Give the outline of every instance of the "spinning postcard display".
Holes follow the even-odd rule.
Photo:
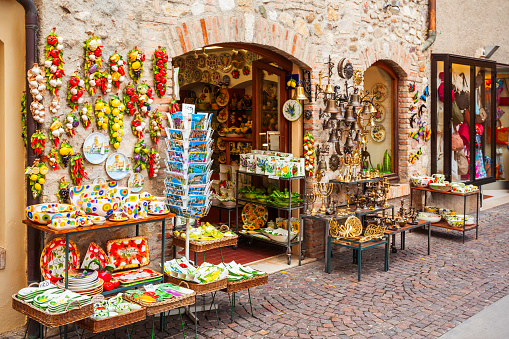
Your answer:
[[[213,141],[211,137],[213,132],[210,127],[212,114],[206,113],[194,113],[194,105],[184,104],[183,112],[168,113],[168,119],[170,123],[170,128],[166,128],[167,137],[166,141],[167,147],[167,155],[166,168],[167,177],[165,182],[166,188],[165,194],[170,211],[185,218],[200,218],[206,215],[210,209],[211,201],[209,196],[211,184],[212,146]]]

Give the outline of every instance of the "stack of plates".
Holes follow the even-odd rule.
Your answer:
[[[98,278],[98,274],[96,270],[78,269],[73,270],[69,270],[69,277],[68,290],[81,294],[90,296],[98,294],[103,291],[103,279]],[[57,283],[57,286],[61,288],[65,288],[65,278],[61,278]]]
[[[91,302],[91,297],[89,296],[81,295],[70,291],[66,291],[59,296],[51,300],[48,304],[47,311],[50,313],[59,313],[79,307],[79,305],[84,305]],[[74,301],[79,301],[79,304],[76,302]]]

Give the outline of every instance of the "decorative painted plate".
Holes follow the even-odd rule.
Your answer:
[[[302,110],[302,106],[299,101],[291,99],[285,102],[283,106],[283,114],[286,119],[290,121],[295,121],[299,119],[302,114],[303,108]]]
[[[189,83],[193,82],[193,75],[191,70],[187,70],[184,72],[184,76],[185,82]]]
[[[217,120],[221,123],[225,123],[228,119],[228,109],[225,107],[222,108],[222,109],[218,111]],[[220,105],[223,106],[225,105]]]
[[[194,82],[198,82],[202,80],[202,71],[200,69],[196,68],[192,73],[192,77]]]
[[[215,70],[218,68],[219,60],[218,56],[214,54],[210,54],[212,55],[208,55],[206,62],[207,66],[210,70]]]
[[[268,219],[268,211],[264,206],[251,203],[247,203],[244,207],[242,211],[242,220],[245,225],[255,226],[254,229],[258,229],[264,226]]]
[[[157,212],[151,211],[148,212],[149,215],[162,215],[170,213],[170,211],[166,209],[158,211]]]
[[[140,173],[133,173],[129,178],[128,182],[128,186],[133,193],[136,193],[142,190],[144,186],[145,181],[144,176]]]
[[[211,76],[211,82],[216,85],[218,85],[221,79],[221,76],[219,72],[215,71],[214,71]]]
[[[225,153],[221,153],[219,157],[219,161],[221,164],[225,164],[226,162],[226,155]]]
[[[202,73],[202,77],[201,81],[203,82],[210,83],[211,81],[211,76],[209,71],[208,70],[204,70]]]
[[[103,268],[107,265],[109,261],[108,257],[104,251],[100,246],[93,242],[91,242],[89,246],[86,254],[81,265],[81,269],[89,269],[96,270],[99,268]]]
[[[41,254],[40,261],[40,267],[42,275],[48,280],[55,282],[62,277],[65,271],[65,259],[66,237],[58,237],[46,244]],[[79,251],[75,243],[69,239],[69,258],[68,256],[69,269],[79,268],[80,258]]]
[[[376,142],[382,142],[385,140],[386,136],[386,131],[383,125],[379,124],[377,124],[372,128],[371,133],[371,138]]]
[[[224,88],[220,89],[217,97],[216,98],[216,103],[220,106],[225,106],[228,104],[229,100],[229,94],[228,89]]]
[[[218,149],[222,151],[226,150],[226,144],[222,138],[218,138],[217,145]]]
[[[114,273],[112,276],[116,279],[122,284],[130,284],[141,281],[151,279],[155,279],[161,277],[162,273],[153,270],[148,268],[139,268],[141,269],[130,270],[130,271]]]
[[[122,153],[118,152],[111,154],[108,158],[106,162],[106,172],[111,178],[115,180],[119,180],[123,178],[128,174],[130,167],[130,162],[128,158]]]
[[[93,183],[94,187],[95,185],[106,184],[107,182],[107,180],[102,177],[96,177],[98,178],[94,179]]]
[[[147,238],[144,236],[139,236],[137,237],[109,240],[107,243],[107,251],[110,261],[115,266],[114,270],[119,270],[123,269],[136,268],[148,265],[150,262],[150,258]]]
[[[252,62],[258,59],[257,55],[255,53],[248,51],[246,55],[246,61],[250,66],[252,63]]]
[[[201,68],[205,68],[206,66],[206,59],[205,55],[202,54],[198,56],[197,63],[197,67]]]
[[[181,72],[179,72],[178,77],[179,85],[181,85],[185,83],[185,79],[183,73]]]
[[[99,164],[107,159],[110,148],[109,141],[108,137],[103,134],[98,132],[94,132],[89,135],[85,140],[83,144],[83,153],[87,161],[93,164]]]
[[[194,55],[190,55],[186,57],[185,61],[185,65],[186,69],[192,71],[196,68],[197,62],[197,60]]]
[[[219,129],[217,129],[219,136],[224,136],[227,134],[224,131],[225,128],[227,128],[226,124],[222,123],[221,123],[218,128]]]
[[[386,110],[385,108],[382,104],[378,104],[376,105],[377,111],[374,115],[374,121],[377,122],[382,122],[385,118],[386,114]]]
[[[246,59],[245,61],[245,56],[244,52],[240,51],[237,51],[239,52],[233,54],[232,57],[232,64],[234,68],[240,69],[244,66]]]
[[[229,86],[230,85],[231,79],[229,75],[224,75],[222,79],[222,82],[225,86]]]
[[[221,53],[219,56],[219,69],[224,73],[225,73],[229,72],[232,68],[232,59],[231,54],[224,52],[226,53]]]
[[[373,100],[377,102],[381,102],[385,100],[387,96],[388,90],[386,85],[382,83],[376,83],[372,88],[371,94],[373,95]]]

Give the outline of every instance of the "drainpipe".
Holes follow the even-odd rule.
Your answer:
[[[422,44],[421,51],[423,52],[427,50],[434,43],[436,39],[436,0],[429,0],[429,24],[428,37],[426,41]]]

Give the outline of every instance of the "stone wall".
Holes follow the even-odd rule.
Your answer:
[[[383,60],[393,67],[400,77],[399,89],[400,147],[400,176],[404,180],[413,172],[428,168],[427,145],[423,147],[423,156],[413,165],[408,164],[408,153],[419,147],[410,143],[407,137],[409,131],[408,120],[412,94],[408,93],[408,84],[415,81],[417,90],[422,91],[426,83],[425,77],[429,72],[429,53],[421,54],[419,46],[426,39],[427,25],[427,4],[406,0],[401,1],[401,13],[394,17],[382,10],[383,1],[346,0],[341,2],[316,0],[312,1],[282,0],[271,1],[241,0],[201,0],[191,1],[135,0],[121,1],[107,0],[85,1],[51,0],[37,0],[36,4],[40,15],[39,55],[42,63],[44,54],[45,38],[53,26],[64,39],[64,55],[66,74],[70,75],[79,66],[83,67],[84,54],[83,43],[92,31],[102,38],[105,58],[116,50],[126,58],[128,50],[136,45],[147,54],[143,79],[153,85],[151,65],[153,50],[159,45],[167,47],[171,58],[200,47],[219,43],[232,42],[258,45],[276,51],[301,66],[312,70],[313,83],[317,82],[319,70],[326,71],[325,61],[330,54],[335,63],[345,56],[357,68],[364,70],[378,60]],[[304,130],[311,130],[320,144],[325,138],[318,115],[323,103],[321,98],[316,102],[307,104],[305,108],[313,110],[313,118],[304,122]],[[68,175],[67,171],[49,172],[44,189],[44,201],[54,201],[59,178]],[[125,116],[126,133],[119,150],[130,157],[136,139],[129,129],[131,117]],[[91,179],[84,183],[90,183],[97,176],[107,178],[103,165],[87,165],[87,171]],[[71,141],[76,150],[80,149],[85,138],[92,130],[85,131],[80,125],[75,136]],[[161,195],[163,185],[162,178],[154,181],[147,180],[145,190]],[[160,111],[166,111],[173,82],[169,79],[167,97],[156,100]],[[307,248],[312,249],[315,241],[312,235],[316,233],[323,237],[319,230],[310,225],[307,232],[311,238]],[[113,235],[106,233],[97,235],[96,241],[103,245]],[[62,102],[59,115],[68,114],[69,108]],[[335,73],[332,78],[333,84],[340,84],[340,80]],[[48,129],[51,120],[47,117],[44,131]],[[61,92],[66,93],[68,76]],[[328,173],[329,178],[335,177],[338,173]],[[159,142],[158,149],[163,151],[163,143]],[[123,186],[128,182],[126,178],[121,181]],[[158,232],[154,225],[149,231]],[[96,99],[86,97],[91,103]],[[152,242],[156,241],[156,237],[152,236]],[[49,94],[46,101],[49,106]]]

